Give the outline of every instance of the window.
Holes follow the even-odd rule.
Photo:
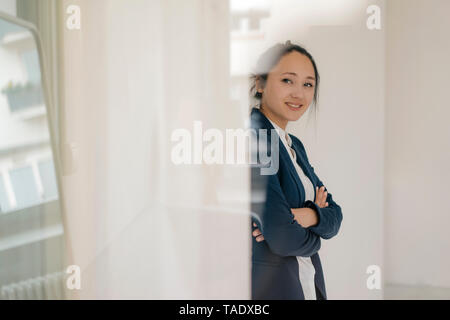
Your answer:
[[[34,50],[29,50],[22,53],[22,60],[25,67],[28,79],[28,83],[29,82],[36,85],[40,85],[41,79],[40,71],[39,60],[38,54],[36,49],[32,49]]]
[[[12,169],[9,173],[11,181],[15,195],[17,206],[17,208],[32,206],[40,203],[40,198],[35,180],[31,166],[28,166],[14,169]]]
[[[3,178],[2,174],[1,176],[0,174],[0,213],[6,212],[10,210],[11,209],[7,193]]]
[[[48,159],[38,163],[39,174],[40,174],[43,191],[42,200],[48,200],[52,199],[57,198],[58,194],[55,171],[54,170],[54,165],[52,159]]]

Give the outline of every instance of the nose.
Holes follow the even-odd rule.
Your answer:
[[[296,86],[296,87],[292,89],[291,93],[291,97],[295,99],[303,102],[305,97],[304,87],[302,86]]]

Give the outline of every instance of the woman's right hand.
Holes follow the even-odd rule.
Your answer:
[[[254,231],[253,229],[252,236],[254,236],[256,241],[259,242],[264,241],[264,237],[258,228],[255,229]],[[253,226],[256,227],[257,227],[256,222],[255,224],[253,221]]]

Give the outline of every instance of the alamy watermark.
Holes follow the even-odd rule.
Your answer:
[[[81,28],[81,10],[79,6],[77,5],[72,5],[74,4],[70,5],[66,8],[66,14],[70,15],[66,18],[66,26],[68,30],[80,30]]]
[[[68,276],[66,280],[66,285],[67,289],[72,290],[77,289],[75,290],[80,290],[81,288],[81,270],[79,266],[77,265],[71,265],[67,267],[66,272]]]
[[[269,139],[269,129],[258,129],[250,128],[226,129],[225,133],[217,128],[209,128],[203,132],[202,121],[194,121],[193,128],[193,133],[187,129],[181,128],[174,130],[171,135],[171,141],[176,143],[172,145],[171,156],[171,160],[175,165],[188,164],[217,164],[252,165],[260,167],[261,175],[273,175],[278,171],[279,163],[279,137],[275,129],[270,129],[270,142]]]
[[[366,13],[371,15],[366,19],[366,25],[369,30],[380,30],[381,28],[381,10],[379,6],[377,5],[371,5],[367,7],[366,12]]]
[[[366,273],[371,275],[366,279],[366,285],[369,290],[373,290],[375,289],[380,290],[381,288],[381,268],[377,265],[371,265],[367,267],[366,272]]]

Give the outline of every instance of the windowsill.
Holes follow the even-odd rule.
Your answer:
[[[26,109],[18,111],[12,112],[11,111],[11,116],[16,119],[21,120],[26,120],[39,117],[45,116],[47,113],[45,105],[42,104],[40,105],[28,107]]]
[[[2,45],[7,48],[25,50],[35,48],[35,43],[32,34],[27,29],[26,31],[20,32],[15,32],[8,34],[3,38]]]
[[[51,238],[63,235],[64,231],[62,225],[58,224],[60,225],[55,225],[40,229],[22,233],[13,235],[3,239],[0,242],[0,252],[18,247],[37,242],[45,240]]]

